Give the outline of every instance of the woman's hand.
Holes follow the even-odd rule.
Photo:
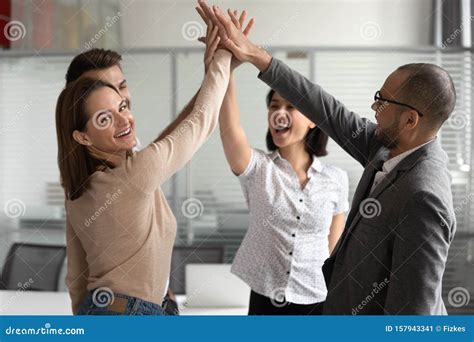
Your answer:
[[[215,23],[218,19],[211,19],[216,17],[209,7],[204,1],[199,1],[199,7],[195,7],[197,11],[207,26],[206,37],[200,37],[198,40],[208,45],[207,42],[207,37],[209,36],[209,32],[212,32],[215,28],[215,27],[219,28]],[[228,12],[229,16],[236,27],[241,31],[243,35],[248,36],[254,24],[254,20],[252,17],[247,24],[244,30],[242,31],[245,21],[247,14],[245,10],[240,13],[236,10],[230,10],[229,8]],[[242,62],[237,59],[233,56],[231,64],[231,72],[242,63]],[[226,48],[221,43],[217,48]]]
[[[206,47],[204,55],[204,61],[205,71],[207,74],[207,71],[214,57],[215,51],[217,50],[220,40],[220,38],[218,34],[218,28],[217,26],[209,25],[211,26],[207,26],[206,41],[205,40]]]
[[[221,44],[230,51],[232,52],[233,56],[241,62],[249,62],[253,64],[261,71],[263,71],[267,69],[271,62],[272,58],[265,50],[253,44],[244,33],[239,29],[234,16],[234,18],[225,16],[223,12],[216,6],[211,9],[204,0],[198,0],[199,5],[206,15],[213,23],[219,27],[219,35],[221,38]]]

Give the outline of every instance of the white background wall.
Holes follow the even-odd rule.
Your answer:
[[[318,45],[343,46],[425,46],[430,44],[430,37],[432,17],[432,0],[312,0],[300,1],[278,0],[236,1],[217,1],[216,4],[224,10],[228,8],[245,9],[257,20],[251,38],[258,44],[299,46]],[[121,0],[121,11],[123,15],[121,22],[123,44],[127,47],[188,46],[199,46],[198,42],[185,40],[182,33],[183,27],[192,20],[204,25],[195,10],[196,1],[186,0],[169,1],[165,0]]]

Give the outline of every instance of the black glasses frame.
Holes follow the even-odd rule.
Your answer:
[[[380,91],[376,91],[376,92],[374,96],[374,101],[385,101],[385,102],[394,104],[407,107],[417,112],[417,114],[421,117],[423,117],[423,114],[418,110],[412,106],[404,103],[399,102],[394,100],[386,99],[380,96]]]

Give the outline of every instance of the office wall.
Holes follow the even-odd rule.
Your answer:
[[[246,9],[256,20],[256,25],[252,34],[253,40],[260,44],[302,46],[314,45],[353,46],[365,45],[374,46],[412,46],[429,45],[431,40],[432,12],[432,0],[400,0],[396,1],[386,0],[332,0],[292,1],[288,0],[224,1],[215,1],[223,9],[231,8]],[[198,32],[203,33],[202,22],[195,10],[196,1],[190,0],[169,1],[165,0],[121,0],[121,10],[123,17],[121,28],[123,44],[127,47],[166,46],[195,46],[199,44],[191,39]]]

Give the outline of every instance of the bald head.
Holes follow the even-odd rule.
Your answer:
[[[425,63],[414,63],[401,66],[395,71],[402,73],[404,80],[399,90],[398,95],[402,101],[411,105],[423,113],[425,119],[422,124],[429,130],[437,131],[448,118],[454,109],[456,100],[456,91],[452,79],[447,71],[440,67],[433,64]]]

